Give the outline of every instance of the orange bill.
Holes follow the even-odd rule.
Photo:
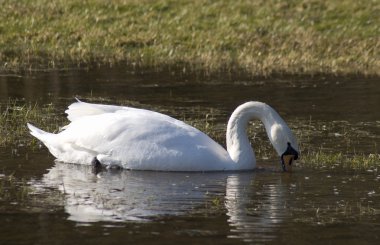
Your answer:
[[[284,170],[288,172],[291,172],[292,170],[292,163],[295,157],[294,155],[283,155]]]

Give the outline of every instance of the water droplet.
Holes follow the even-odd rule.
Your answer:
[[[376,193],[373,189],[372,191],[368,192],[368,196],[369,194],[370,196],[375,194]]]

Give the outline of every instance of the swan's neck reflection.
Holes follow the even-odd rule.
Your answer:
[[[226,188],[226,207],[232,234],[230,237],[241,238],[246,241],[251,242],[263,242],[273,240],[276,236],[276,232],[286,215],[284,207],[283,195],[282,188],[279,184],[278,176],[268,179],[266,173],[238,174],[228,176]]]

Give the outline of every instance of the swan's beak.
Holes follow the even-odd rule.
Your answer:
[[[284,172],[291,172],[292,170],[292,164],[293,160],[297,160],[298,158],[298,151],[297,151],[293,148],[289,142],[286,144],[288,145],[286,150],[281,156],[281,161],[282,167]]]
[[[294,159],[295,161],[295,155],[283,155],[281,161],[282,159],[282,165],[283,171],[287,172],[291,172],[292,170],[292,163]]]

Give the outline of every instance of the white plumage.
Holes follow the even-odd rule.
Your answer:
[[[57,159],[64,162],[84,164],[90,164],[95,157],[104,166],[119,166],[123,168],[137,170],[178,171],[211,171],[234,170],[247,170],[255,168],[255,157],[245,131],[248,121],[254,118],[262,120],[266,128],[269,138],[280,156],[286,149],[286,143],[290,142],[298,149],[296,141],[288,126],[272,108],[262,102],[248,102],[238,107],[231,116],[227,129],[227,151],[221,146],[199,130],[183,122],[163,114],[147,110],[128,107],[85,103],[78,100],[70,106],[66,112],[71,123],[64,127],[63,131],[57,134],[47,133],[28,123],[31,134],[43,142]]]

